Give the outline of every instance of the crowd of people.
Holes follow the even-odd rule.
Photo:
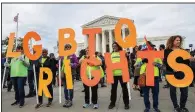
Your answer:
[[[70,59],[70,65],[73,79],[73,83],[76,81],[81,81],[80,73],[81,65],[84,59],[89,59],[89,50],[88,48],[81,50],[78,57],[74,54],[68,56],[55,58],[54,53],[50,53],[48,57],[48,49],[42,49],[42,55],[39,59],[35,60],[30,60],[24,55],[23,48],[19,45],[16,49],[17,52],[21,52],[22,55],[20,57],[9,59],[2,57],[2,65],[1,63],[2,71],[6,68],[5,78],[3,88],[7,88],[7,91],[10,92],[13,85],[15,93],[15,101],[11,105],[13,106],[18,104],[21,109],[25,103],[25,98],[36,97],[36,91],[39,87],[34,86],[39,84],[39,73],[41,67],[47,67],[51,69],[53,75],[53,79],[51,83],[47,86],[52,98],[48,98],[47,108],[51,106],[53,99],[53,87],[64,86],[64,94],[65,102],[63,107],[68,108],[73,105],[74,89],[67,89],[66,80],[64,69],[65,65],[63,60]],[[156,58],[153,63],[154,67],[154,86],[139,86],[139,80],[146,75],[148,59],[142,58],[137,57],[137,51],[144,51],[148,49],[148,47],[141,45],[133,47],[133,53],[127,48],[126,56],[128,63],[130,78],[134,79],[132,87],[135,91],[139,91],[141,97],[143,97],[145,106],[144,112],[150,112],[151,108],[149,97],[150,89],[152,90],[153,104],[153,108],[155,112],[160,112],[159,107],[159,85],[162,81],[162,77],[165,77],[166,74],[174,74],[176,78],[181,79],[184,77],[184,73],[179,71],[174,70],[168,65],[167,60],[168,55],[173,51],[177,49],[182,49],[182,40],[181,36],[177,35],[169,38],[166,45],[161,44],[158,51],[164,51],[164,59]],[[111,90],[110,103],[108,107],[110,109],[114,109],[117,98],[117,92],[118,82],[120,82],[122,89],[124,105],[125,110],[130,108],[129,102],[128,83],[122,81],[122,70],[118,69],[113,70],[114,82],[111,86]],[[170,97],[172,101],[175,112],[189,112],[186,106],[188,95],[188,87],[183,88],[179,88],[181,93],[180,103],[178,104],[176,92],[176,87],[172,86],[166,79],[166,85],[162,88],[170,88]],[[90,73],[91,70],[101,70],[101,79],[99,83],[103,87],[107,87],[106,82],[106,66],[104,56],[99,52],[95,52],[94,57],[102,62],[98,65],[94,65],[91,63],[87,63],[87,67],[86,71],[88,79],[93,79]],[[91,102],[90,99],[90,87],[83,83],[84,100],[85,102],[82,108],[88,108],[92,102],[94,110],[99,108],[98,101],[98,84],[92,87],[91,88]],[[111,59],[112,63],[116,63],[120,62],[120,53],[118,53],[124,49],[116,42],[112,43],[113,50],[111,53]],[[178,63],[183,63],[191,67],[195,75],[195,51],[189,51],[188,49],[184,49],[190,53],[191,57],[190,59],[184,60],[180,57],[177,60]],[[43,95],[38,97],[38,103],[35,107],[36,109],[41,107],[43,104]],[[156,46],[152,42],[148,41],[149,46],[151,46],[152,50],[157,50]],[[25,97],[25,86],[28,81],[29,91]],[[72,45],[66,44],[63,50],[70,50]],[[60,72],[59,71],[59,65],[58,60],[62,60]],[[62,84],[60,85],[58,74],[58,72],[61,76]],[[47,79],[47,75],[45,72],[43,75],[43,79]],[[195,76],[190,87],[194,87],[193,83],[195,82]],[[35,84],[35,75],[37,84]],[[36,71],[36,73],[33,72]]]

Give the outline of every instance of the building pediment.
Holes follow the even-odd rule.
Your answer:
[[[116,23],[118,22],[120,18],[118,17],[110,16],[106,15],[104,16],[103,16],[92,21],[86,24],[82,25],[82,28],[90,28],[102,26],[106,26],[118,24]]]

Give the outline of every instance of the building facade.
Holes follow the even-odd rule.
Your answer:
[[[80,43],[77,43],[77,45],[76,56],[79,56],[80,51],[83,49],[85,49],[84,42]]]

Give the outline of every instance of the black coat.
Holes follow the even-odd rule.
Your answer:
[[[51,68],[52,70],[52,64],[50,58],[48,56],[47,58],[43,64],[43,66],[42,65],[42,56],[39,60],[37,68],[38,73],[40,73],[40,69],[41,67],[46,67],[50,69],[52,72]],[[48,77],[46,73],[43,73],[43,79],[47,79]],[[39,74],[38,75],[39,77]]]
[[[56,63],[57,65],[58,61],[54,58],[52,59],[50,59],[51,65],[51,70],[53,71],[57,71]]]
[[[184,73],[180,71],[176,72],[174,72],[174,70],[169,66],[167,61],[168,57],[168,55],[174,50],[170,49],[165,49],[164,52],[164,60],[163,61],[166,67],[166,71],[167,73],[171,73],[174,74],[177,79],[183,79],[184,77]],[[176,62],[178,63],[182,63],[187,65],[188,67],[190,64],[190,63],[189,59],[185,60],[182,59],[182,57],[178,57],[177,59],[176,57]]]

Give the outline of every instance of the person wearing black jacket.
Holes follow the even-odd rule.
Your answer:
[[[35,68],[39,65],[38,64],[39,59],[35,60],[29,60],[30,66],[28,68],[28,78],[29,90],[29,94],[24,97],[27,98],[34,97],[36,94],[34,86],[34,74],[33,66],[34,64]],[[34,71],[37,72],[35,74],[38,74],[38,71]],[[33,51],[34,53],[36,52],[34,51]]]
[[[40,68],[42,67],[46,67],[50,69],[52,69],[52,64],[50,59],[51,58],[46,55],[48,55],[48,51],[47,49],[43,49],[42,53],[42,57],[39,59],[38,66],[36,71],[39,71],[40,73]],[[48,102],[47,107],[50,107],[51,103],[52,105],[53,97],[53,92],[52,81],[47,87],[50,93],[52,98],[48,98]],[[42,106],[43,100],[43,94],[42,96],[38,96],[39,104],[38,103],[35,107],[36,109]],[[43,73],[43,78],[45,81],[48,77],[49,76],[45,73]],[[39,88],[39,75],[38,73],[37,80],[37,85]]]
[[[56,84],[56,73],[57,69],[56,65],[58,62],[55,58],[54,53],[50,53],[50,56],[51,68],[53,76],[53,78],[52,82],[55,87]]]
[[[195,62],[194,61],[190,63],[190,66],[193,72],[194,76],[193,82],[192,83],[192,87],[194,87],[193,83],[195,83]],[[195,51],[193,51],[190,53],[193,58],[195,55]]]
[[[166,67],[166,73],[169,74],[174,74],[174,76],[178,79],[183,79],[184,77],[184,73],[180,71],[176,71],[171,68],[168,64],[167,59],[169,54],[173,51],[177,49],[182,49],[182,43],[183,41],[181,36],[179,35],[174,35],[176,36],[172,36],[168,39],[165,51],[164,52],[164,63]],[[178,104],[177,100],[176,87],[175,87],[171,85],[170,86],[170,96],[174,107],[174,111],[177,112],[189,112],[187,108],[186,109],[186,104],[188,96],[188,87],[180,88],[179,88],[181,93],[180,100],[180,107]],[[184,60],[180,57],[179,57],[176,59],[177,63],[181,63],[185,64],[189,66],[190,61],[194,60],[194,58],[189,58],[191,59]]]

